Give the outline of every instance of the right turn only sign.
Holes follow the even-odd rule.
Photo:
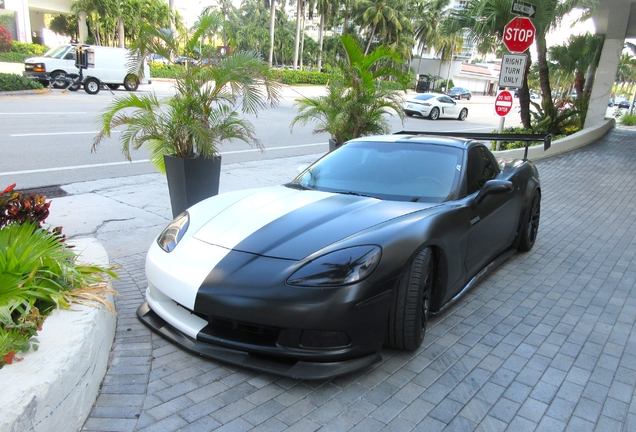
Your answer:
[[[504,54],[502,58],[499,81],[499,87],[520,88],[523,86],[523,79],[525,75],[527,56],[524,54]]]

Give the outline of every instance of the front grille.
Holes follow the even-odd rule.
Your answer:
[[[276,346],[276,342],[280,333],[280,329],[276,328],[224,319],[215,317],[207,317],[208,325],[200,331],[198,338],[205,341],[205,339],[223,340],[246,344],[261,346],[272,347]]]

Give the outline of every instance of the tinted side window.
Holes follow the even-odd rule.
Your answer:
[[[467,165],[467,172],[466,176],[467,180],[467,194],[469,195],[480,190],[487,181],[495,178],[498,173],[498,169],[492,161],[488,154],[486,149],[482,147],[474,147],[469,150]]]

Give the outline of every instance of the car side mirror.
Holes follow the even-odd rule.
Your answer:
[[[488,196],[493,195],[497,195],[509,193],[513,191],[514,189],[512,182],[505,180],[491,180],[486,182],[479,192],[474,201],[479,204],[481,202]]]

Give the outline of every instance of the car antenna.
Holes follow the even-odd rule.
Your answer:
[[[447,132],[412,131],[404,130],[394,133],[397,135],[422,135],[433,136],[450,137],[471,139],[478,140],[516,141],[525,141],[525,148],[523,160],[526,161],[528,156],[529,142],[543,142],[545,152],[551,147],[552,135],[548,133],[528,134],[510,134],[488,133]]]

